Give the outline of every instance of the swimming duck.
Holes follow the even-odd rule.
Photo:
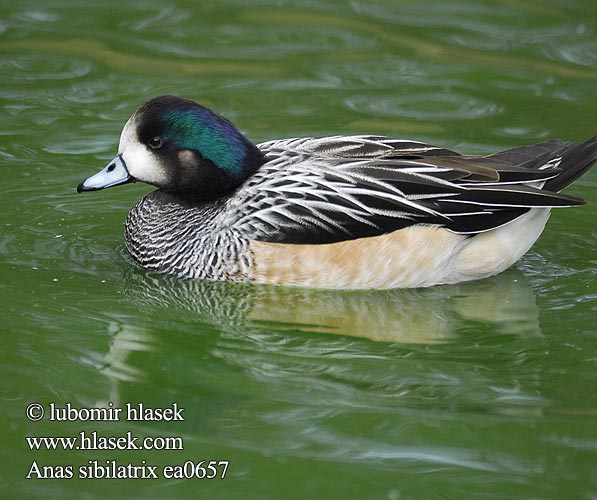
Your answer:
[[[141,199],[129,212],[123,234],[128,252],[141,267],[182,277],[210,280],[342,289],[380,289],[429,286],[485,278],[504,271],[525,254],[542,233],[552,207],[580,205],[585,201],[559,192],[592,167],[597,155],[597,137],[578,144],[553,139],[484,156],[469,156],[421,142],[369,135],[296,138],[253,144],[227,120],[194,101],[175,96],[159,96],[138,107],[121,132],[118,154],[104,169],[80,183],[77,191],[92,191],[136,181],[146,182],[159,188]]]

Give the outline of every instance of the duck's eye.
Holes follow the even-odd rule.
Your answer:
[[[153,149],[158,149],[162,147],[164,143],[164,139],[163,138],[159,136],[155,136],[149,140],[148,145]]]

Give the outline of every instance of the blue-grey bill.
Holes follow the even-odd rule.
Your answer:
[[[92,191],[102,189],[135,181],[135,178],[130,175],[127,169],[122,155],[117,155],[106,167],[96,174],[86,179],[78,185],[77,192]]]

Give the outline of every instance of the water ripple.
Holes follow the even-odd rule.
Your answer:
[[[584,40],[580,39],[572,42],[566,39],[543,48],[543,53],[547,56],[553,59],[591,68],[597,67],[597,40],[593,39],[588,39]]]
[[[26,10],[20,13],[15,16],[16,19],[24,21],[27,23],[55,23],[61,21],[62,17],[61,15],[55,12],[51,12],[47,10],[37,9],[33,10]]]
[[[426,64],[420,61],[416,61],[400,58],[379,58],[372,52],[367,60],[339,61],[324,61],[317,67],[317,73],[324,81],[329,81],[342,88],[361,88],[365,89],[384,88],[396,89],[397,94],[402,86],[429,84],[431,74],[445,85],[445,71],[441,71],[435,66]]]
[[[33,54],[20,54],[13,57],[0,59],[0,71],[3,75],[3,78],[9,82],[37,82],[40,80],[66,80],[80,78],[90,73],[93,67],[91,63],[82,59],[66,59],[58,55],[49,55],[42,58]]]
[[[434,91],[422,91],[414,95],[390,95],[384,96],[358,95],[346,99],[345,104],[351,109],[369,114],[405,118],[412,118],[424,120],[464,120],[477,119],[495,115],[501,112],[501,108],[498,104],[490,102],[456,91],[452,91],[441,93]]]
[[[119,27],[126,30],[129,29],[140,32],[148,31],[155,34],[156,28],[160,30],[170,30],[178,28],[178,26],[191,19],[192,15],[190,11],[181,9],[172,5],[165,5],[160,2],[159,5],[149,3],[143,11],[140,11],[137,15],[130,19],[125,19],[119,22]]]

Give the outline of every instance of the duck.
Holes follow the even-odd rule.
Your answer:
[[[552,208],[582,205],[584,200],[560,192],[590,169],[597,157],[597,136],[576,144],[558,139],[513,148],[483,156],[467,155],[419,141],[374,135],[344,135],[280,139],[254,144],[228,120],[191,99],[165,94],[146,101],[130,117],[121,132],[117,155],[106,167],[79,183],[77,192],[94,191],[138,181],[158,187],[133,205],[124,222],[124,241],[127,252],[139,267],[187,279],[345,290],[429,287],[487,278],[508,269],[525,254],[542,234]]]

